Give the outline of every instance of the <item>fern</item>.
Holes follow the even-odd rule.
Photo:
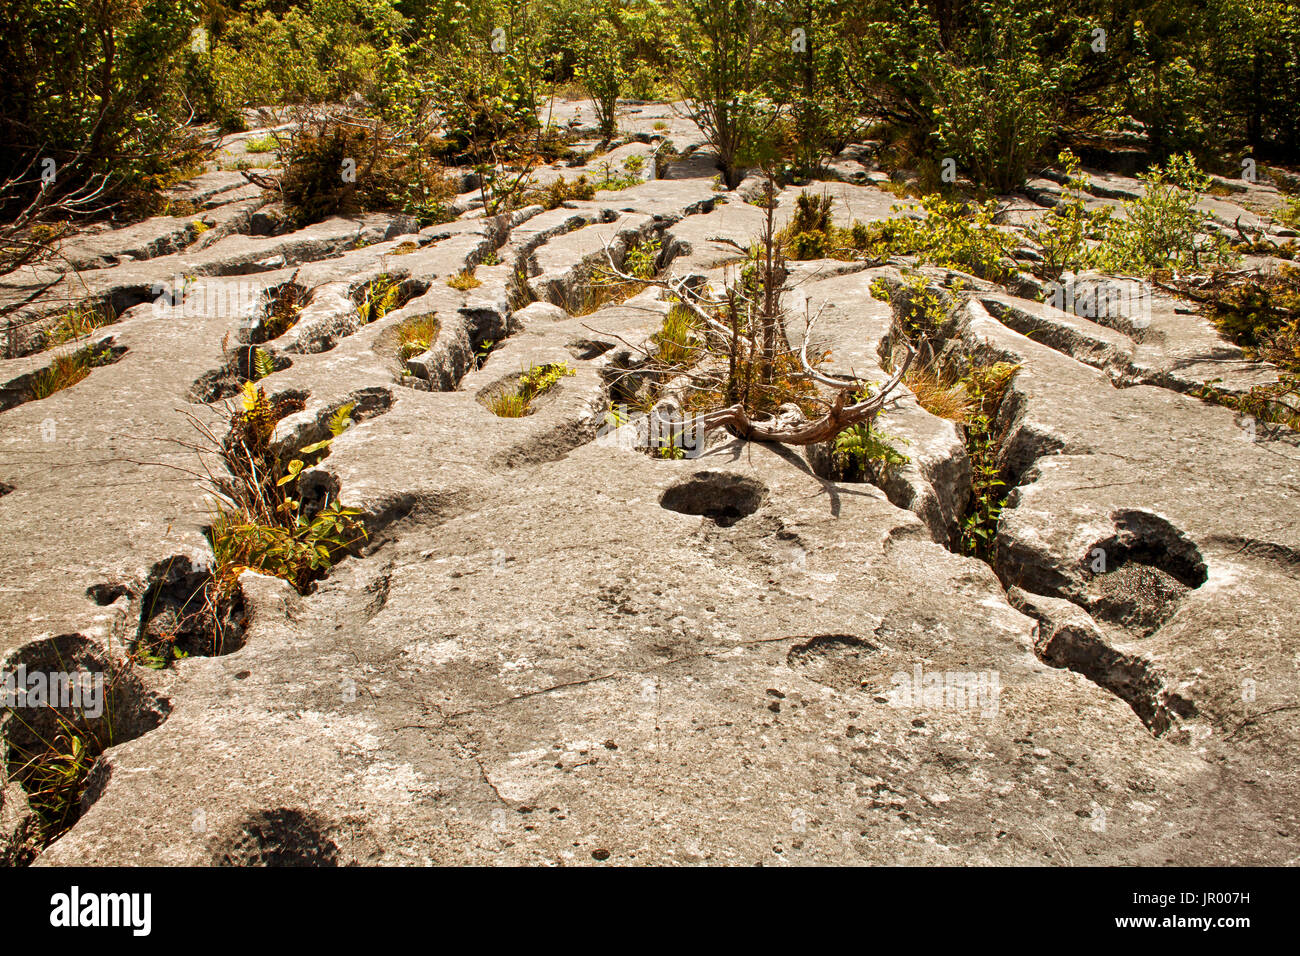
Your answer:
[[[349,402],[336,410],[330,419],[329,429],[333,437],[337,437],[354,423],[351,414],[355,407],[356,402]]]
[[[254,382],[260,380],[270,375],[275,371],[273,358],[268,352],[259,347],[255,347],[253,353],[252,369]]]
[[[894,446],[896,442],[908,443],[906,439],[890,436],[873,429],[870,422],[860,422],[843,430],[836,436],[833,455],[836,466],[847,481],[863,474],[873,481],[879,480],[891,468],[906,464],[911,460]]]

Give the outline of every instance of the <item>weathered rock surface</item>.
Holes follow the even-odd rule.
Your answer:
[[[993,356],[1020,364],[998,418],[1009,498],[990,565],[948,550],[971,489],[961,428],[930,414],[902,389],[879,422],[911,459],[877,486],[827,480],[819,454],[722,439],[699,458],[669,462],[617,446],[602,427],[619,355],[657,329],[668,306],[651,291],[580,314],[594,269],[638,241],[660,239],[664,267],[718,284],[735,262],[758,228],[764,211],[715,189],[700,150],[667,178],[565,205],[418,229],[402,217],[370,215],[273,236],[250,234],[251,206],[226,211],[237,226],[215,241],[125,260],[161,222],[102,245],[84,279],[97,297],[164,285],[174,305],[143,296],[96,336],[126,351],[70,389],[0,411],[0,651],[9,667],[74,646],[90,660],[118,660],[152,614],[211,568],[210,509],[192,418],[218,430],[274,289],[294,283],[305,305],[291,330],[259,345],[276,361],[266,391],[304,400],[273,438],[285,456],[325,436],[328,416],[351,401],[354,421],[303,480],[304,495],[326,493],[363,512],[369,539],[305,596],[274,577],[242,575],[238,641],[155,672],[133,665],[118,706],[139,718],[98,761],[79,822],[38,857],[39,864],[806,863],[1296,863],[1300,452],[1293,443],[1252,441],[1229,412],[1185,394],[1213,376],[1244,386],[1267,378],[1179,303],[1156,295],[1148,314],[1101,323],[972,284],[944,345],[951,354]],[[870,292],[873,280],[898,281],[897,267],[826,261],[792,264],[788,336],[798,343],[808,313],[828,369],[882,381],[896,316]],[[498,418],[482,400],[530,366],[562,362],[574,369],[523,418]],[[837,220],[882,218],[897,201],[880,188],[832,183]],[[383,318],[364,324],[355,307],[366,284],[382,275],[401,283],[402,298]],[[394,342],[401,324],[432,313],[440,330],[427,352],[403,361]],[[646,105],[627,119],[635,132],[699,137],[665,107]],[[245,181],[210,173],[178,193],[215,209]],[[14,382],[51,359],[41,352],[0,362],[0,382]],[[24,818],[21,787],[6,777],[0,819],[11,830]],[[445,280],[471,267],[482,285],[462,293]],[[800,190],[781,193],[782,222]]]

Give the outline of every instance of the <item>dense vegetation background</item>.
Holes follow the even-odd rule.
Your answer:
[[[333,154],[368,148],[379,200],[417,208],[426,199],[429,163],[489,167],[539,149],[539,109],[555,91],[592,98],[610,135],[617,98],[684,99],[714,147],[729,185],[745,166],[762,163],[804,172],[868,130],[888,144],[887,154],[932,178],[944,157],[955,159],[963,177],[991,190],[1009,190],[1066,145],[1086,158],[1090,149],[1128,143],[1152,162],[1189,149],[1206,169],[1240,174],[1243,157],[1283,163],[1300,154],[1300,4],[1278,0],[983,0],[393,0],[0,0],[4,21],[17,27],[0,33],[0,180],[8,213],[23,206],[42,185],[43,163],[54,160],[58,181],[45,184],[50,197],[94,188],[96,206],[146,211],[157,190],[195,168],[199,123],[237,130],[245,107],[349,102],[371,125],[326,132]]]

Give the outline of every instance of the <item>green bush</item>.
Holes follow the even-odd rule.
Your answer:
[[[46,158],[55,162],[51,196],[67,195],[87,187],[104,189],[95,202],[80,211],[142,205],[170,182],[176,170],[193,164],[198,142],[183,126],[189,113],[182,81],[192,30],[198,22],[198,0],[145,0],[138,2],[79,0],[2,0],[3,20],[12,26],[0,32],[0,182],[23,180],[21,187],[0,191],[0,214],[13,213],[15,205],[27,203],[42,184]]]
[[[341,100],[351,93],[368,94],[380,86],[384,53],[407,25],[394,0],[307,0],[275,14],[259,3],[227,22],[222,37],[212,51],[213,74],[222,100],[231,106],[261,106]]]
[[[1211,183],[1210,177],[1201,171],[1190,154],[1172,156],[1164,167],[1156,166],[1139,176],[1145,187],[1143,197],[1124,203],[1123,216],[1108,216],[1101,222],[1102,242],[1099,255],[1101,265],[1109,272],[1145,274],[1164,269],[1183,269],[1229,264],[1235,257],[1226,239],[1204,234],[1210,217],[1196,206]]]

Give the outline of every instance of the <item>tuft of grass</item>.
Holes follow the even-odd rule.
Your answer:
[[[474,270],[471,268],[460,271],[446,280],[446,284],[452,288],[461,291],[468,291],[482,285],[482,281],[474,276]]]
[[[679,303],[671,305],[660,329],[651,336],[651,341],[656,347],[655,359],[659,362],[676,369],[689,367],[699,359],[704,344],[699,337],[699,323],[694,313]]]
[[[119,317],[109,309],[91,305],[80,305],[60,315],[53,326],[46,333],[46,350],[89,335],[100,328],[115,323]]]
[[[965,422],[970,411],[971,403],[963,384],[951,381],[932,365],[914,365],[903,378],[903,383],[910,389],[920,405],[933,415],[956,422]]]
[[[403,322],[397,331],[398,339],[398,359],[404,361],[428,350],[436,340],[441,325],[433,312]]]
[[[99,349],[91,346],[73,352],[57,355],[49,366],[36,373],[29,387],[30,401],[42,400],[85,379],[93,368],[111,364],[112,352],[109,348]]]

